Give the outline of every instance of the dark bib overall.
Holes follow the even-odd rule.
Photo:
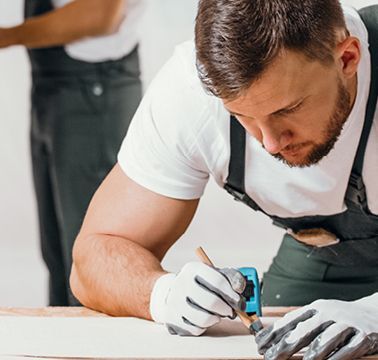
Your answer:
[[[69,277],[72,261],[72,248],[74,240],[79,230],[91,197],[106,175],[116,163],[118,150],[141,97],[141,87],[138,52],[136,48],[129,54],[118,60],[93,63],[73,59],[67,55],[63,47],[48,47],[50,48],[28,50],[32,72],[31,117],[31,142],[33,174],[38,206],[42,255],[49,271],[49,305],[74,305],[78,304],[69,290]],[[25,0],[25,18],[32,17],[54,10],[50,0]]]
[[[322,228],[333,234],[341,241],[337,244],[323,247],[310,246],[296,240],[290,234],[285,234],[279,250],[263,280],[262,297],[263,305],[276,306],[300,306],[321,298],[332,298],[344,300],[353,300],[378,291],[378,216],[371,213],[368,208],[364,184],[361,176],[366,145],[376,109],[378,86],[378,5],[359,10],[360,15],[368,29],[372,69],[370,90],[364,125],[345,197],[346,211],[332,216],[307,216],[295,218],[282,218],[266,214],[273,220],[273,224],[296,232],[306,229]],[[236,119],[231,117],[230,133],[231,153],[228,178],[224,187],[235,199],[242,202],[254,210],[265,212],[245,192],[244,180],[245,168],[245,151],[246,135],[245,130]]]

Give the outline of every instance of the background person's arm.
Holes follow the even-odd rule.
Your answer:
[[[165,197],[148,190],[134,182],[125,175],[120,166],[116,165],[97,191],[92,200],[87,213],[81,230],[75,242],[73,253],[73,266],[71,274],[71,287],[73,292],[82,304],[93,309],[117,316],[123,316],[130,315],[150,319],[149,304],[151,291],[157,278],[164,274],[160,261],[169,248],[185,231],[193,217],[199,201],[195,200],[179,200]]]
[[[118,28],[124,17],[125,0],[76,0],[62,7],[42,15],[30,18],[26,20],[20,25],[8,28],[0,28],[0,48],[16,45],[23,45],[29,48],[36,48],[63,45],[85,37],[104,35],[114,33]]]

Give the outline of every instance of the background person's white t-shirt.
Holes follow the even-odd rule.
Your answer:
[[[118,60],[132,51],[139,41],[138,26],[145,4],[145,0],[124,0],[124,9],[125,17],[117,32],[109,35],[85,38],[66,45],[65,49],[68,55],[75,59],[90,62],[98,62],[110,60]],[[61,7],[74,0],[52,0],[53,6],[57,8]]]
[[[182,199],[192,199],[201,197],[210,174],[222,188],[227,178],[230,153],[229,130],[230,115],[225,109],[221,100],[205,92],[198,78],[195,65],[195,52],[194,45],[191,41],[178,46],[173,56],[166,64],[152,83],[142,101],[129,129],[118,156],[119,163],[124,172],[137,183],[157,193],[170,197]],[[290,168],[267,153],[254,138],[247,134],[246,149],[246,177],[245,182],[246,192],[265,212],[282,217],[298,217],[308,215],[327,215],[339,213],[345,210],[344,197],[363,124],[370,83],[370,55],[368,51],[367,30],[355,10],[348,7],[345,11],[347,26],[351,34],[359,38],[361,43],[362,58],[358,68],[358,85],[355,103],[333,150],[316,165],[305,168]],[[363,176],[366,187],[369,209],[378,215],[378,117],[376,112],[366,151],[363,172]]]

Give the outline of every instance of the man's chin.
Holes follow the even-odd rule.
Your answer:
[[[292,168],[295,167],[302,168],[309,167],[318,163],[321,159],[322,158],[312,158],[310,154],[301,155],[301,157],[299,154],[293,155],[286,155],[279,153],[277,154],[272,154],[273,158],[274,157],[286,165]]]

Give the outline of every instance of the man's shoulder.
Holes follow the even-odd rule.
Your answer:
[[[196,92],[197,96],[204,96],[205,92],[203,88],[197,72],[196,61],[196,52],[194,42],[194,40],[189,40],[184,42],[177,45],[174,50],[173,54],[171,58],[167,64],[176,80],[180,80],[176,82],[184,89],[191,90]]]
[[[158,74],[150,85],[146,94],[148,103],[153,114],[158,122],[171,127],[172,132],[175,128],[177,132],[187,131],[194,132],[198,134],[200,129],[207,123],[215,123],[214,119],[224,112],[221,100],[205,91],[197,74],[194,42],[191,40],[178,45],[175,49],[173,54],[166,64],[162,67]]]

